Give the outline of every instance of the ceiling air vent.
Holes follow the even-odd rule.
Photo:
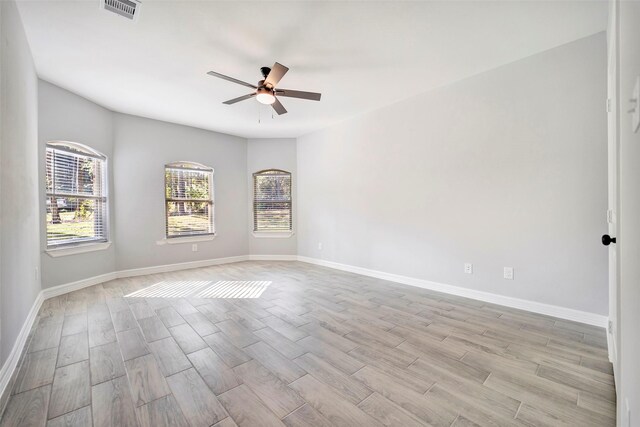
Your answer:
[[[101,0],[101,8],[112,12],[131,20],[136,21],[140,12],[141,2],[136,0]]]

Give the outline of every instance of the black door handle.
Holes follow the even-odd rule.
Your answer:
[[[602,244],[606,246],[610,245],[612,243],[616,243],[616,239],[615,237],[611,238],[608,234],[606,234],[602,236]]]

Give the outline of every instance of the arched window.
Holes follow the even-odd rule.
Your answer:
[[[104,155],[84,145],[71,142],[49,142],[46,146],[46,211],[47,247],[52,248],[81,243],[104,242],[108,239],[107,159]]]
[[[174,162],[165,166],[166,237],[170,238],[203,235],[214,235],[213,169],[198,163],[190,162]]]
[[[253,207],[254,231],[292,231],[292,225],[291,173],[286,171],[273,169],[256,172],[253,176],[254,198]]]

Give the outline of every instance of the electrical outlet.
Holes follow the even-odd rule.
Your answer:
[[[197,244],[192,244],[192,252],[196,252],[198,251],[198,247]]]
[[[321,242],[319,242],[318,245],[318,250],[322,250],[323,248],[323,246]]]
[[[473,265],[470,263],[465,263],[464,266],[464,272],[467,274],[472,274],[473,272]]]
[[[514,278],[514,271],[513,267],[504,267],[504,279],[511,280],[515,279]]]

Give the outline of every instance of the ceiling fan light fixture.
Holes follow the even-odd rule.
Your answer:
[[[270,105],[274,103],[275,103],[276,99],[272,92],[267,89],[261,88],[257,90],[257,92],[256,99],[261,103],[266,105]]]

